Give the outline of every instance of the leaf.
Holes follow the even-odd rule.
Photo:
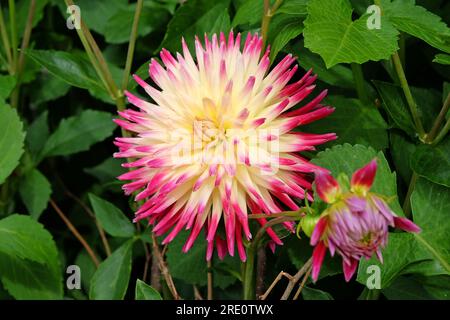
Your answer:
[[[302,295],[304,300],[334,300],[332,296],[328,293],[324,291],[307,287],[304,287],[302,290]]]
[[[270,60],[273,61],[279,52],[287,45],[289,41],[295,38],[301,34],[303,30],[302,20],[296,16],[285,14],[281,15],[276,15],[272,20],[270,24],[268,37],[268,41],[271,45]]]
[[[58,127],[51,135],[48,139],[41,153],[41,158],[52,156],[69,155],[75,153],[88,150],[90,146],[105,139],[110,136],[115,128],[115,125],[112,120],[112,116],[110,113],[106,112],[90,110],[84,110],[79,115],[64,119],[60,123]]]
[[[389,165],[384,155],[381,151],[377,153],[374,149],[359,145],[353,145],[347,144],[338,145],[319,153],[316,158],[312,160],[313,163],[329,170],[335,178],[341,173],[345,173],[350,178],[355,171],[369,163],[372,159],[377,158],[377,172],[371,191],[389,197],[397,198],[396,174],[391,172]],[[402,211],[397,199],[389,204],[392,210],[398,214],[403,215]]]
[[[57,248],[49,232],[45,230],[43,226],[28,216],[14,214],[5,218],[0,221],[0,277],[4,286],[8,291],[12,295],[17,299],[61,299],[63,294],[62,285],[62,277]]]
[[[381,16],[381,22],[382,28],[378,29],[370,29],[366,26],[369,15],[365,14],[356,21],[352,21],[352,9],[348,0],[312,0],[307,4],[308,16],[304,23],[305,29],[303,33],[305,38],[305,46],[313,52],[320,54],[329,68],[339,63],[357,63],[361,64],[370,60],[377,61],[388,58],[398,49],[397,38],[398,32],[385,17]]]
[[[103,85],[97,75],[89,60],[80,55],[76,55],[68,52],[48,50],[35,50],[29,49],[25,51],[26,55],[37,63],[44,67],[55,76],[73,86],[88,89],[94,89],[102,91],[105,91]]]
[[[397,173],[401,176],[405,183],[409,183],[411,178],[412,172],[410,165],[410,160],[415,152],[416,146],[403,135],[393,130],[390,134],[390,150]]]
[[[82,249],[77,256],[75,260],[75,264],[80,267],[81,273],[81,284],[85,292],[89,292],[91,280],[97,269],[91,258],[90,258],[85,249]]]
[[[382,7],[383,13],[395,27],[401,31],[421,39],[430,45],[443,51],[450,53],[450,43],[448,40],[450,36],[450,30],[440,17],[428,11],[422,7],[414,4],[414,1],[396,0],[392,2],[389,0],[382,0]]]
[[[16,84],[16,77],[8,75],[0,75],[0,102],[1,104],[1,100],[6,100],[10,95],[13,89],[15,88]]]
[[[17,35],[21,38],[23,36],[27,21],[28,13],[30,5],[31,0],[20,0],[16,2],[16,7],[15,22],[17,31]],[[36,1],[33,19],[32,25],[33,29],[44,16],[44,9],[47,4],[50,0],[40,0]],[[8,30],[9,28],[9,17],[5,14],[6,17],[5,22]]]
[[[134,239],[130,239],[115,251],[114,251],[112,255],[102,262],[93,276],[91,280],[89,298],[95,300],[122,300],[124,297],[128,287],[128,283],[130,278],[132,257],[132,250]]]
[[[36,220],[38,220],[43,211],[46,209],[52,191],[51,186],[49,182],[45,176],[37,169],[33,169],[27,173],[20,182],[19,189],[20,194],[21,198],[28,210],[31,216]]]
[[[295,52],[297,57],[297,61],[301,67],[305,70],[313,69],[314,73],[318,75],[318,79],[326,83],[339,87],[351,89],[355,89],[355,84],[353,76],[351,69],[343,65],[336,65],[331,68],[327,69],[323,61],[320,56],[312,52],[308,49],[303,46],[302,42],[298,42],[298,43],[288,49],[288,51]]]
[[[138,300],[162,300],[162,298],[158,291],[156,290],[152,287],[148,285],[144,282],[138,279],[137,279],[135,291],[135,299]]]
[[[263,5],[263,1],[257,0],[247,0],[240,6],[238,8],[232,22],[231,26],[234,28],[239,25],[245,25],[243,24],[253,25],[261,22],[261,18],[264,12]]]
[[[0,183],[1,185],[12,172],[16,168],[23,153],[23,148],[25,136],[22,123],[16,111],[8,105],[4,104],[0,100],[0,128],[3,128],[0,131]]]
[[[120,165],[124,162],[122,159],[112,158],[114,157],[109,157],[99,164],[93,167],[83,169],[85,172],[98,179],[102,183],[106,183],[114,180],[121,174],[125,173],[125,169]]]
[[[430,182],[424,179],[419,179],[416,184],[414,191],[411,197],[411,203],[414,220],[414,222],[422,228],[422,232],[414,235],[422,248],[441,264],[448,274],[450,274],[450,247],[448,244],[448,236],[450,233],[450,220],[447,218],[450,211],[450,189]]]
[[[124,9],[120,9],[108,19],[104,32],[105,40],[109,43],[117,44],[124,43],[129,41],[131,31],[134,18],[136,5],[134,4]],[[155,6],[151,3],[144,3],[144,4],[139,21],[138,36],[144,36],[154,31],[163,25],[165,25],[168,19],[169,15],[168,11],[160,7]]]
[[[164,39],[158,51],[162,48],[175,52],[181,50],[181,38],[184,37],[190,49],[192,49],[195,35],[201,36],[205,33],[210,35],[222,31],[226,33],[230,27],[230,20],[228,12],[229,0],[210,1],[208,0],[190,0],[178,8],[174,16],[168,25]]]
[[[50,134],[48,124],[48,111],[46,110],[39,115],[27,129],[26,144],[33,156],[37,156],[38,154],[43,148]]]
[[[365,105],[360,101],[356,99],[351,99],[338,96],[330,96],[325,100],[327,104],[336,108],[331,115],[327,117],[327,121],[320,121],[312,123],[305,127],[306,132],[323,133],[333,132],[337,134],[338,139],[330,144],[340,144],[344,143],[357,144],[361,144],[375,148],[377,150],[385,149],[388,145],[387,124],[381,116],[378,110],[371,105]],[[302,126],[300,129],[303,130]]]
[[[433,60],[433,62],[445,65],[450,65],[450,55],[446,54],[437,54]]]
[[[436,145],[428,145],[422,144],[416,148],[416,149],[411,160],[411,167],[417,174],[435,183],[450,187],[450,138],[446,137],[443,141]]]
[[[409,112],[403,93],[399,87],[395,85],[379,81],[373,81],[374,84],[378,91],[383,102],[383,107],[389,115],[395,124],[397,128],[400,128],[411,136],[415,136],[415,131],[412,119]]]
[[[206,258],[206,240],[200,235],[195,242],[194,246],[186,253],[182,253],[182,248],[186,240],[189,233],[185,231],[179,234],[170,244],[167,253],[167,262],[171,273],[174,278],[182,280],[187,283],[194,284],[202,286],[207,284],[207,266],[205,256]],[[217,258],[213,260],[213,270],[214,286],[224,289],[234,283],[237,279],[229,273],[224,273],[222,270],[224,269],[224,265],[233,266],[232,260],[235,260],[227,256],[223,262],[219,262]],[[190,270],[195,270],[195,272],[191,272]]]
[[[390,300],[430,300],[434,298],[426,291],[421,283],[416,279],[412,277],[401,276],[396,279],[390,286],[386,288],[382,291],[385,296]]]
[[[107,233],[115,237],[121,237],[128,238],[133,237],[135,230],[129,219],[125,216],[121,210],[111,203],[98,197],[93,194],[89,194],[89,199],[94,211],[96,217],[102,228],[104,228]]]
[[[67,82],[62,80],[62,79],[51,74],[44,69],[38,76],[31,89],[31,99],[35,105],[39,105],[45,102],[52,101],[64,96],[67,94],[71,87]]]
[[[276,10],[275,15],[283,13],[284,14],[294,15],[301,16],[306,16],[307,14],[307,4],[309,0],[286,0],[284,1],[283,1],[280,7]]]

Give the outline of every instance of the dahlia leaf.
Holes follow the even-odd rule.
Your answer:
[[[381,5],[382,7],[383,13],[396,28],[401,31],[409,34],[424,41],[430,45],[445,52],[450,53],[450,28],[447,27],[446,23],[442,21],[440,17],[428,11],[424,8],[414,4],[414,1],[394,0],[383,0]]]
[[[27,135],[25,141],[27,147],[30,151],[33,157],[37,157],[39,153],[43,148],[50,134],[48,123],[48,111],[46,110],[39,115],[31,124],[27,129]]]
[[[75,264],[80,267],[80,270],[82,270],[81,283],[82,286],[85,291],[85,292],[89,292],[90,288],[90,284],[91,280],[97,269],[97,267],[96,266],[87,252],[83,247],[78,254],[75,260]]]
[[[444,54],[437,54],[434,59],[433,62],[445,65],[450,65],[450,55]]]
[[[135,294],[135,300],[162,300],[162,298],[158,291],[156,290],[152,287],[148,285],[144,282],[138,279],[136,283]]]
[[[4,286],[12,296],[18,299],[61,299],[63,294],[62,283],[62,277],[58,252],[55,244],[50,233],[39,223],[27,216],[15,214],[0,220],[0,278]]]
[[[95,143],[102,141],[111,135],[115,127],[110,113],[106,112],[91,110],[84,110],[79,115],[68,118],[62,120],[58,127],[49,137],[41,153],[41,158],[45,157],[54,156],[67,155],[87,150]]]
[[[51,73],[73,86],[88,89],[94,89],[105,91],[104,87],[91,64],[83,55],[76,55],[68,52],[48,50],[35,50],[29,49],[25,51],[26,55],[40,65],[46,68]]]
[[[391,146],[390,150],[393,161],[397,172],[406,183],[410,182],[412,171],[410,165],[410,161],[416,149],[416,145],[409,140],[406,136],[401,133],[397,131],[391,131],[390,134],[390,144]]]
[[[304,33],[305,41],[305,46],[313,52],[320,54],[329,68],[339,63],[363,63],[370,60],[375,61],[389,58],[398,48],[397,40],[398,32],[384,16],[381,16],[381,29],[368,29],[367,23],[370,15],[366,14],[352,22],[352,8],[348,0],[313,0],[308,3],[308,16],[304,23],[305,27]]]
[[[400,276],[388,287],[382,290],[383,294],[388,300],[428,300],[432,299],[447,300],[450,298],[450,280],[448,276],[435,276],[431,277],[409,276],[410,277]]]
[[[36,80],[31,87],[30,98],[33,102],[33,104],[40,105],[45,102],[52,101],[64,96],[67,94],[71,87],[68,83],[60,78],[53,75],[43,70],[44,71],[39,73]]]
[[[38,220],[43,211],[46,209],[52,190],[49,182],[45,176],[37,169],[34,169],[26,173],[20,183],[19,188],[20,195],[31,216],[36,220]]]
[[[357,144],[361,144],[372,147],[377,150],[381,150],[388,147],[387,125],[377,109],[370,105],[365,105],[360,101],[355,99],[351,99],[339,96],[330,96],[324,101],[337,109],[327,119],[327,121],[318,121],[307,126],[307,131],[316,133],[335,132],[339,138],[330,144],[344,143]]]
[[[8,176],[9,176],[19,163],[19,161],[24,151],[23,149],[25,134],[23,131],[23,125],[18,115],[16,110],[12,109],[9,105],[3,104],[0,100],[0,128],[2,128],[0,131],[0,184],[2,184]]]
[[[448,137],[435,146],[422,144],[418,146],[411,160],[411,168],[419,175],[435,183],[450,187],[450,138]]]
[[[307,14],[307,4],[308,0],[286,0],[284,1],[283,1],[280,7],[276,10],[275,14],[280,14],[282,13],[292,15],[302,16],[306,16]]]
[[[125,169],[121,165],[124,161],[120,159],[112,158],[108,158],[99,164],[93,167],[85,168],[84,171],[97,179],[102,183],[106,183],[116,181],[116,177],[124,173],[125,173]]]
[[[15,76],[5,75],[0,75],[0,102],[6,100],[10,95],[16,84],[16,78]]]
[[[401,88],[395,85],[384,82],[378,81],[373,81],[374,84],[378,91],[383,102],[383,107],[392,119],[396,127],[401,129],[407,133],[411,136],[415,136],[415,131],[412,119]]]
[[[353,172],[367,164],[376,156],[378,166],[377,173],[371,191],[393,199],[389,204],[393,211],[399,215],[403,215],[402,211],[397,199],[397,193],[396,174],[391,172],[389,165],[384,155],[381,151],[377,153],[374,149],[364,146],[358,144],[353,146],[346,143],[342,145],[338,145],[319,153],[316,158],[311,161],[314,163],[330,170],[333,176],[337,176],[341,173],[344,173],[351,178]]]
[[[121,210],[111,203],[94,195],[95,194],[89,194],[89,199],[94,211],[96,217],[102,228],[104,228],[106,232],[114,237],[120,237],[129,238],[134,236],[135,230],[134,226]]]
[[[230,20],[228,12],[229,0],[209,1],[211,0],[193,0],[185,3],[177,9],[174,16],[168,25],[164,39],[158,51],[163,47],[170,51],[180,51],[181,47],[180,38],[184,37],[189,46],[193,47],[193,40],[195,35],[199,35],[201,38],[204,33],[213,34],[221,31],[226,32],[230,29]]]
[[[308,49],[304,47],[303,43],[301,41],[289,47],[289,51],[294,52],[298,58],[297,61],[300,66],[305,70],[313,69],[314,73],[317,74],[319,79],[324,82],[334,86],[339,87],[351,89],[355,89],[355,84],[352,72],[350,68],[344,65],[336,65],[329,69],[327,69],[324,62],[318,54],[313,53]],[[368,87],[367,81],[365,86]]]
[[[301,34],[303,30],[303,25],[301,20],[297,17],[292,15],[285,14],[283,15],[277,15],[272,19],[268,36],[268,41],[271,46],[270,58],[272,62],[279,52],[287,45],[289,41],[295,38]]]
[[[263,5],[264,1],[254,0],[247,0],[242,3],[238,8],[232,22],[232,27],[234,28],[240,25],[250,25],[259,24],[264,11]]]
[[[128,287],[131,272],[132,252],[134,241],[134,239],[130,239],[115,251],[114,251],[112,255],[102,262],[93,276],[91,280],[89,298],[95,300],[122,300],[124,297]]]

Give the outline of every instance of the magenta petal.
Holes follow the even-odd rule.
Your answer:
[[[313,246],[317,244],[321,237],[327,225],[327,219],[323,217],[318,220],[318,221],[311,236],[311,240],[310,242]]]
[[[354,173],[351,180],[351,187],[354,188],[354,187],[362,189],[368,191],[371,187],[373,183],[375,176],[377,168],[377,163],[375,158],[371,162],[362,168],[354,172]]]
[[[354,259],[351,258],[350,260],[350,264],[347,264],[344,260],[343,263],[343,267],[344,275],[346,282],[349,282],[356,270],[358,265],[358,261]]]
[[[340,189],[338,182],[327,172],[321,170],[315,171],[315,181],[317,192],[321,199],[326,202],[330,203],[334,202],[336,196]]]
[[[319,242],[317,246],[315,248],[313,252],[312,259],[313,257],[312,264],[312,278],[314,282],[316,282],[322,265],[326,250],[326,247],[323,242]]]
[[[409,219],[400,217],[394,217],[394,226],[408,232],[412,232],[417,233],[421,231],[421,228],[419,227],[411,221]]]

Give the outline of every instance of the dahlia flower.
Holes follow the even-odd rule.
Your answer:
[[[350,184],[350,190],[346,191],[344,186],[340,185],[331,175],[324,171],[317,172],[315,180],[317,193],[321,199],[330,205],[321,215],[311,236],[311,245],[315,246],[313,253],[312,272],[313,281],[317,280],[327,247],[333,257],[336,251],[343,259],[343,268],[345,280],[349,281],[357,269],[358,263],[362,257],[369,259],[375,253],[379,261],[383,262],[381,250],[388,242],[388,226],[395,227],[411,232],[419,232],[420,228],[408,219],[397,216],[388,206],[383,196],[369,192],[376,174],[377,166],[376,158],[364,167],[354,172]]]
[[[143,205],[137,210],[135,220],[147,219],[153,226],[153,232],[158,236],[166,234],[162,244],[170,243],[183,228],[191,231],[183,248],[184,253],[190,249],[201,230],[205,230],[207,244],[207,259],[211,258],[215,244],[219,257],[223,258],[227,251],[232,256],[236,246],[241,259],[246,260],[243,240],[251,238],[248,213],[275,213],[287,208],[294,210],[299,208],[294,199],[302,199],[311,184],[306,175],[319,169],[297,153],[306,150],[314,150],[314,146],[336,138],[335,134],[311,134],[291,131],[293,129],[329,115],[333,108],[319,104],[326,95],[326,90],[297,110],[291,109],[313,92],[316,77],[309,71],[300,79],[288,84],[296,72],[295,57],[288,55],[270,71],[269,49],[262,55],[262,37],[249,34],[241,51],[241,35],[230,32],[227,40],[223,33],[204,38],[204,46],[196,37],[195,44],[195,59],[182,39],[182,54],[173,55],[164,49],[159,53],[165,68],[153,58],[149,66],[150,77],[154,84],[148,84],[138,77],[133,77],[150,97],[152,102],[145,101],[126,91],[127,99],[138,109],[128,109],[119,113],[122,118],[115,122],[126,130],[133,133],[132,137],[119,137],[115,142],[119,149],[115,157],[132,158],[123,166],[134,169],[122,175],[118,179],[131,181],[123,186],[126,195],[139,191],[135,201],[143,201]],[[267,233],[275,244],[282,243],[274,231],[268,228]],[[266,219],[259,219],[260,224],[266,224]],[[286,227],[292,229],[292,225],[286,222]]]

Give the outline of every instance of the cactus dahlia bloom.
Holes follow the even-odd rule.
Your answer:
[[[183,229],[191,230],[183,249],[185,252],[190,249],[201,230],[205,229],[207,244],[207,259],[211,258],[215,244],[220,258],[228,252],[232,256],[236,246],[241,259],[246,260],[243,239],[251,239],[248,217],[249,213],[276,213],[288,208],[299,209],[294,199],[301,199],[311,184],[305,175],[320,169],[298,154],[299,151],[314,150],[314,146],[336,138],[335,134],[310,134],[291,131],[297,127],[328,116],[334,109],[320,104],[325,95],[325,91],[296,110],[291,110],[313,91],[315,78],[310,71],[300,79],[288,84],[296,72],[295,57],[288,55],[270,71],[269,49],[261,57],[262,37],[249,34],[241,51],[241,35],[234,36],[232,31],[226,39],[223,33],[210,39],[205,36],[204,45],[197,38],[195,42],[195,60],[183,39],[181,52],[174,56],[163,48],[160,56],[165,68],[153,59],[149,67],[150,77],[159,89],[136,76],[135,79],[153,101],[147,102],[126,91],[127,100],[136,107],[119,113],[122,118],[115,122],[126,130],[131,131],[134,136],[117,138],[115,143],[120,148],[115,157],[132,158],[123,166],[135,169],[120,176],[120,180],[132,180],[122,187],[127,195],[139,190],[135,200],[143,200],[143,205],[137,210],[135,220],[148,219],[156,236],[166,235],[163,243],[169,243]],[[267,229],[268,234],[275,244],[282,243],[273,230]],[[265,219],[258,219],[261,224],[266,223]]]
[[[327,247],[333,257],[336,251],[343,257],[343,270],[346,281],[350,280],[356,270],[359,260],[364,256],[367,260],[375,253],[382,264],[381,248],[387,244],[388,236],[388,226],[395,227],[411,232],[419,232],[420,228],[408,219],[399,217],[390,209],[382,196],[369,192],[375,177],[377,167],[376,158],[364,167],[356,171],[351,178],[350,191],[346,192],[332,176],[323,171],[317,172],[315,181],[317,192],[321,199],[331,205],[322,214],[315,227],[311,237],[311,244],[316,246],[313,252],[312,273],[313,281],[317,280]]]

